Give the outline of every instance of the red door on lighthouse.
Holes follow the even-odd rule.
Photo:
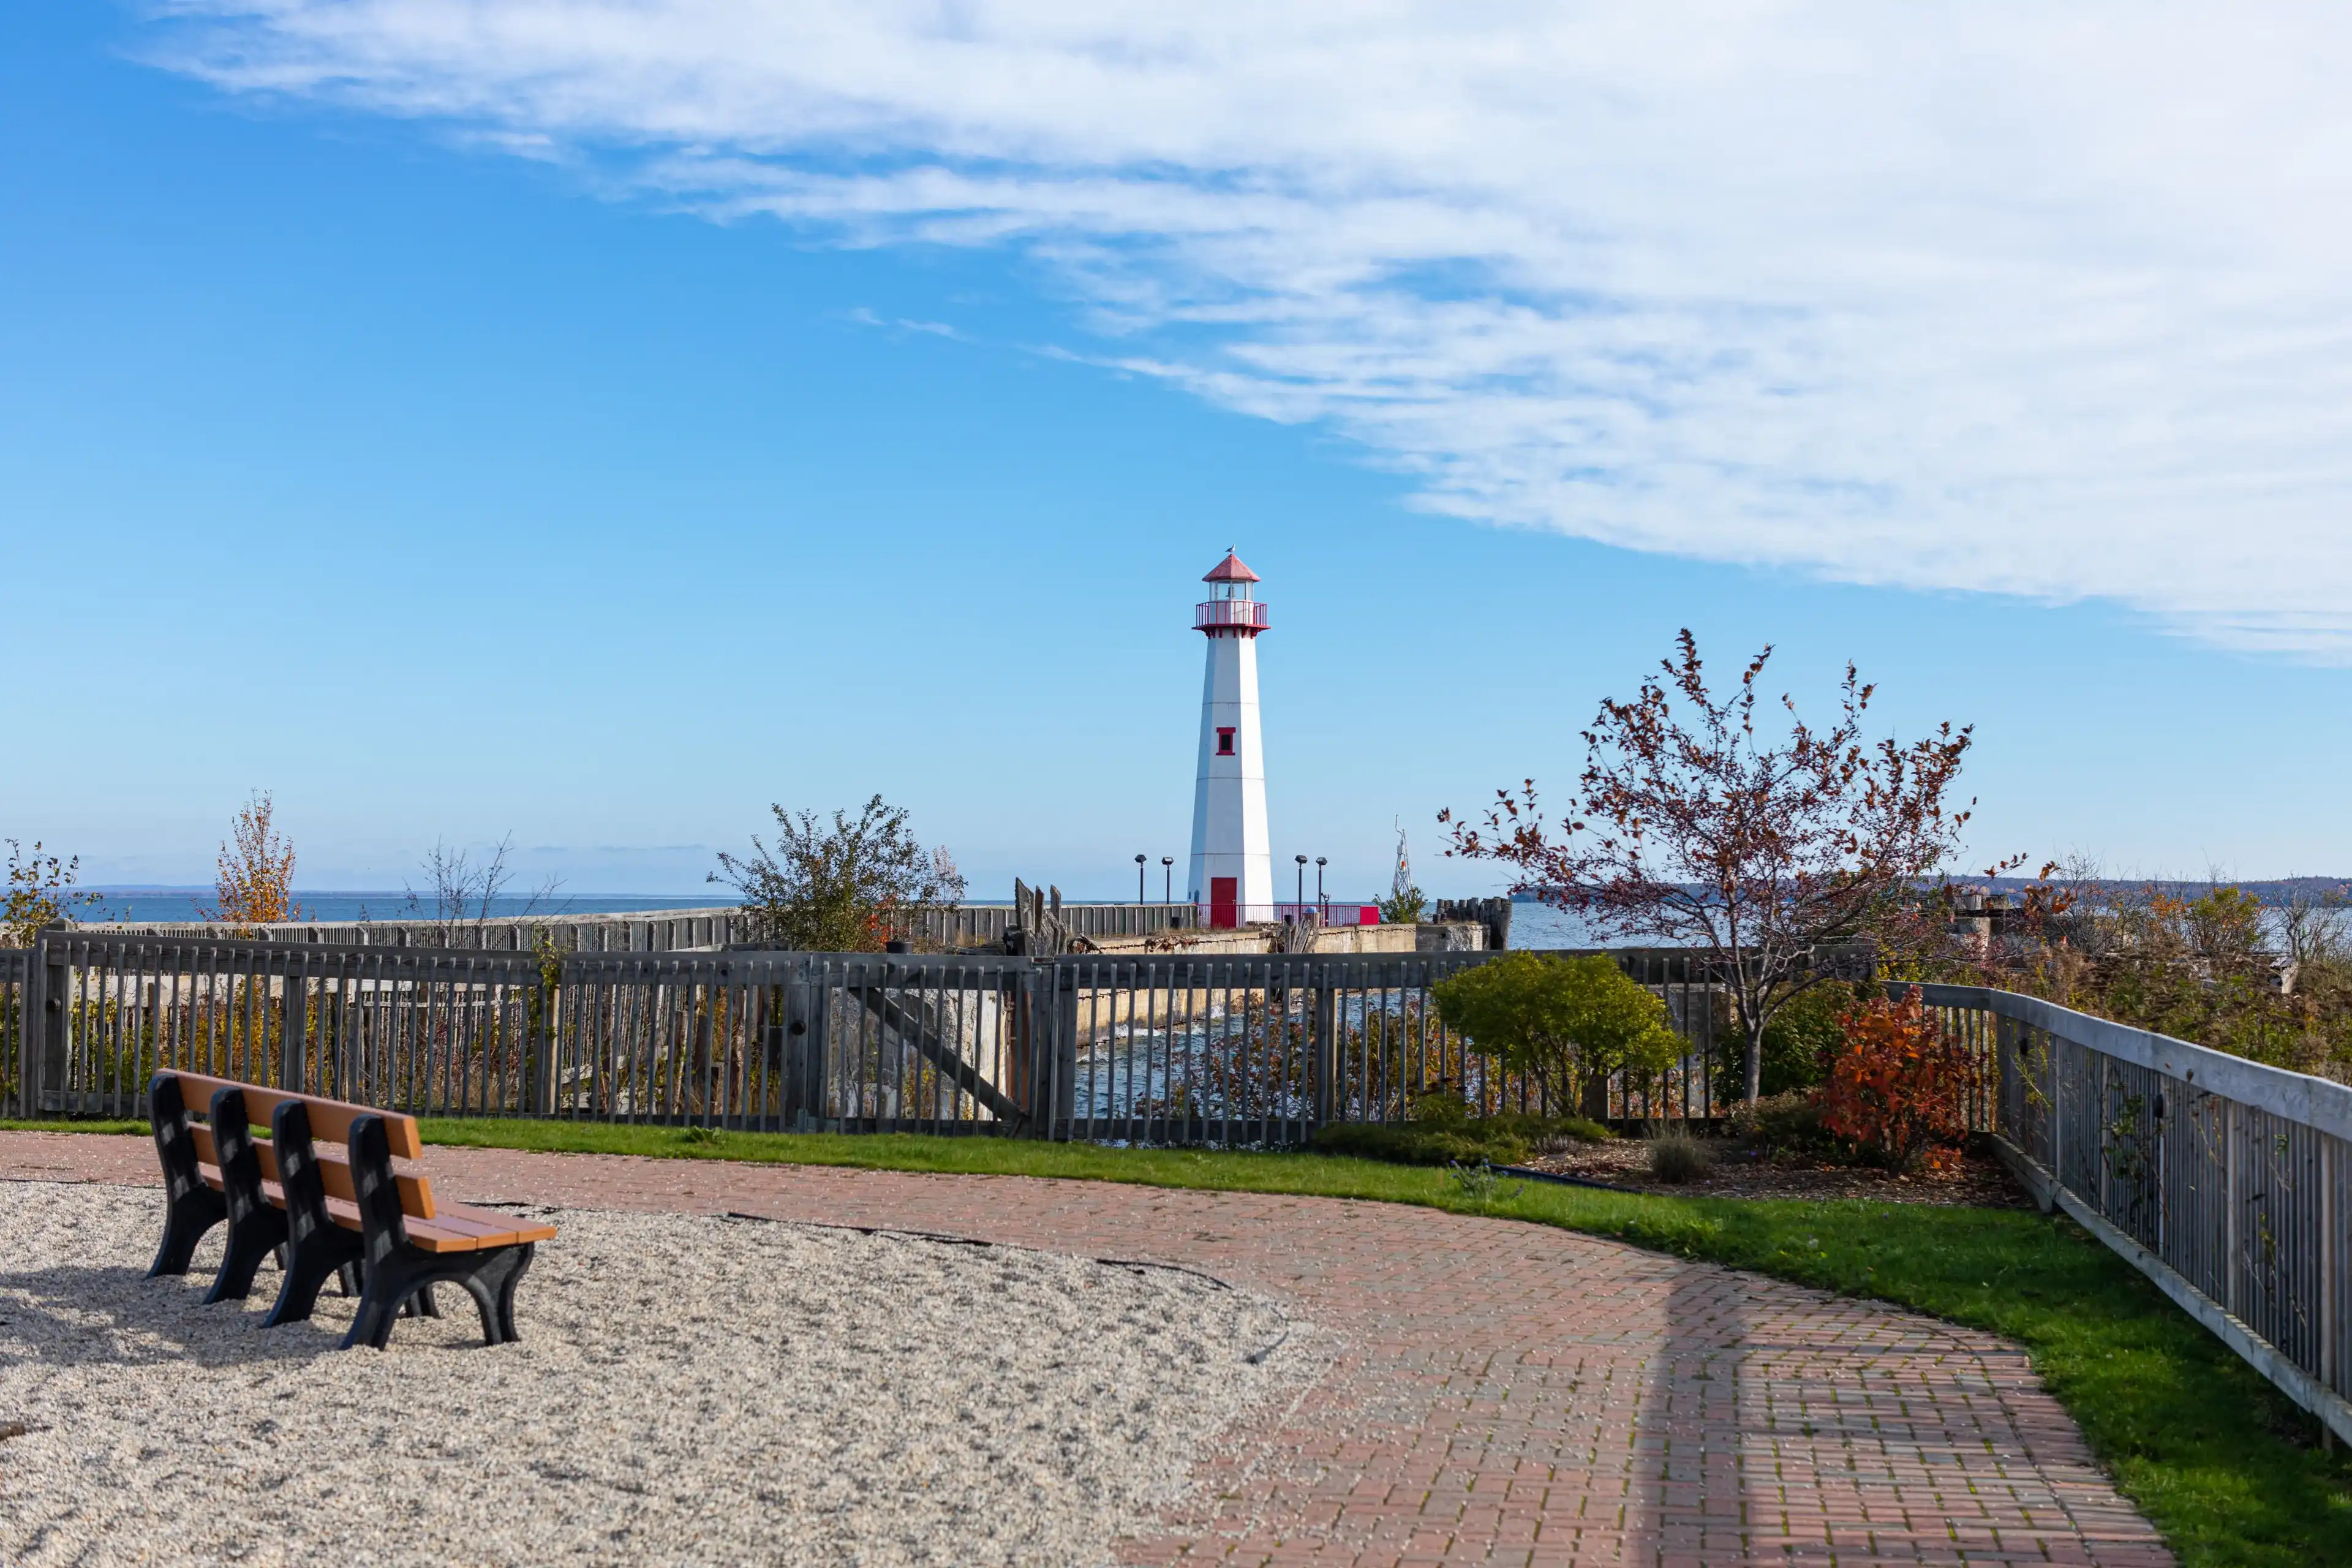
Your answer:
[[[1211,879],[1210,922],[1211,928],[1233,928],[1237,926],[1238,878],[1213,876]]]

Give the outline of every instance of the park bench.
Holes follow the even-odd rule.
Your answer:
[[[479,1307],[486,1344],[514,1341],[513,1299],[538,1242],[554,1238],[554,1226],[436,1199],[428,1176],[395,1169],[393,1159],[418,1160],[423,1149],[414,1118],[352,1103],[166,1069],[149,1085],[151,1121],[166,1185],[166,1224],[149,1277],[186,1274],[196,1245],[214,1224],[227,1224],[227,1247],[206,1302],[246,1299],[261,1263],[275,1253],[284,1272],[279,1292],[263,1327],[308,1319],[326,1281],[340,1275],[347,1292],[356,1285],[361,1300],[342,1346],[386,1346],[395,1318],[411,1310],[433,1313],[431,1287],[445,1282],[464,1288]],[[270,1138],[254,1137],[254,1121],[267,1116]],[[191,1100],[205,1105],[206,1121],[194,1120]]]

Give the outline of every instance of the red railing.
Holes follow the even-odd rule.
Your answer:
[[[1210,601],[1196,605],[1195,628],[1204,630],[1230,627],[1258,631],[1268,627],[1267,606],[1263,603],[1252,600],[1233,599]]]

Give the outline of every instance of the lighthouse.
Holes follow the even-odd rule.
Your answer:
[[[1209,925],[1223,928],[1276,918],[1260,731],[1255,638],[1268,625],[1265,605],[1253,596],[1258,578],[1232,550],[1204,578],[1210,597],[1196,605],[1194,626],[1207,639],[1189,883],[1194,906],[1205,906]]]

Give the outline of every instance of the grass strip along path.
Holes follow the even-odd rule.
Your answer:
[[[2043,1383],[2080,1425],[2091,1447],[2185,1563],[2226,1568],[2352,1563],[2352,1461],[2323,1448],[2318,1425],[2158,1292],[2142,1276],[2070,1221],[2036,1213],[1882,1203],[1674,1198],[1505,1180],[1486,1197],[1449,1173],[1312,1154],[1119,1149],[987,1138],[742,1133],[587,1123],[423,1119],[426,1142],[463,1146],[827,1165],[915,1172],[1021,1175],[1394,1202],[1549,1225],[1766,1274],[1841,1294],[1876,1299],[2006,1337],[2024,1346]],[[0,1127],[145,1132],[143,1122],[0,1122]]]

